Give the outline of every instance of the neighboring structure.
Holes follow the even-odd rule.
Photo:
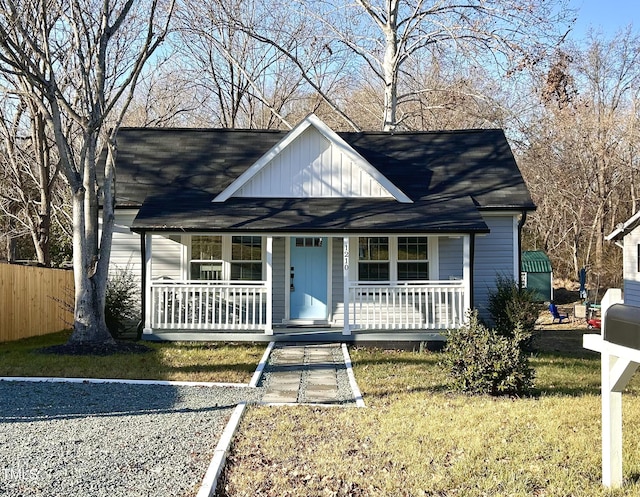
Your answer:
[[[533,203],[502,130],[389,133],[385,132],[335,133],[312,114],[291,131],[215,129],[121,129],[118,134],[116,230],[111,257],[113,265],[133,267],[143,281],[144,337],[156,339],[218,339],[277,334],[289,326],[287,333],[307,331],[297,325],[334,328],[339,339],[364,339],[374,337],[373,331],[385,330],[398,339],[435,339],[439,330],[460,326],[469,307],[483,309],[498,274],[519,277],[520,229]]]
[[[522,256],[521,277],[522,287],[534,291],[538,302],[549,302],[553,300],[553,274],[550,260],[546,254],[542,251],[523,251]]]
[[[625,304],[636,306],[640,306],[640,210],[624,223],[618,225],[617,229],[607,236],[606,240],[613,241],[623,249],[623,277],[624,281],[623,292]]]

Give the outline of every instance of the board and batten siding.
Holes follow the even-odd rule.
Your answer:
[[[635,306],[640,306],[640,276],[638,260],[638,256],[640,241],[640,227],[637,227],[623,238],[623,266],[624,288],[624,304]]]
[[[515,279],[514,271],[517,264],[517,216],[508,214],[498,215],[483,214],[483,219],[489,228],[490,234],[475,236],[474,281],[474,307],[478,309],[482,318],[488,319],[487,307],[489,294],[495,287],[496,277],[501,276]]]
[[[387,198],[393,197],[378,181],[356,163],[353,159],[311,126],[286,148],[279,153],[233,195],[239,197],[302,198],[362,197]]]

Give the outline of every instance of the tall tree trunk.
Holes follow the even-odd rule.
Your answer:
[[[86,229],[93,224],[86,221],[89,214],[86,208],[88,194],[84,188],[77,188],[72,194],[73,218],[73,256],[75,291],[75,303],[74,326],[73,332],[69,340],[70,343],[113,343],[114,341],[106,325],[105,318],[106,280],[101,280],[98,274],[98,254],[90,249],[96,246],[93,241],[95,235]]]
[[[381,26],[385,39],[385,51],[383,59],[384,87],[384,112],[383,131],[393,131],[397,125],[397,101],[398,79],[399,54],[397,16],[398,14],[398,2],[395,0],[391,0],[388,5],[387,20],[386,24]]]

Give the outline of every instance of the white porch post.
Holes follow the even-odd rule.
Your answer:
[[[273,236],[267,236],[266,240],[266,314],[265,335],[273,335],[273,307],[272,303],[273,289]]]
[[[349,312],[350,297],[349,290],[349,261],[350,257],[349,244],[349,238],[344,236],[343,241],[343,284],[344,292],[343,296],[344,304],[344,321],[342,335],[351,335],[350,319]]]
[[[471,271],[471,235],[468,234],[463,236],[463,271],[464,293],[464,311],[465,313],[469,311],[471,307],[471,297],[472,291],[471,286],[472,282]]]
[[[153,332],[152,327],[152,315],[153,297],[151,285],[152,273],[152,235],[146,231],[144,235],[145,239],[145,252],[144,256],[145,260],[145,279],[144,284],[145,300],[144,321],[143,334],[150,334]]]

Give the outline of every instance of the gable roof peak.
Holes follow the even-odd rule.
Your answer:
[[[279,197],[303,198],[308,197],[390,197],[402,203],[412,203],[412,200],[319,118],[312,113],[307,116],[268,151],[249,167],[214,199],[213,202],[223,202],[234,196]],[[323,143],[309,139],[307,154],[302,160],[288,159],[284,158],[286,151],[293,149],[303,141],[303,136],[310,129],[324,139]],[[279,176],[279,189],[273,191],[260,180],[269,168],[276,171]],[[354,172],[358,174],[364,185],[350,185]],[[342,177],[348,177],[347,183],[342,181]]]

